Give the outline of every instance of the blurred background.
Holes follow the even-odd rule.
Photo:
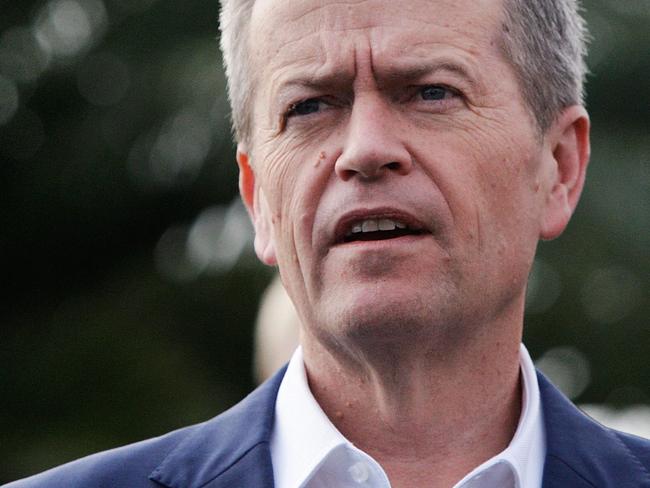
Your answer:
[[[252,251],[252,230],[237,196],[236,173],[217,35],[218,2],[201,0],[0,0],[0,257],[4,291],[0,298],[0,483],[30,474],[83,455],[148,437],[214,416],[253,389],[252,358],[253,326],[260,297],[274,273],[257,262]],[[569,229],[560,240],[542,244],[531,278],[525,342],[537,364],[574,400],[604,422],[650,436],[649,218],[650,214],[650,0],[592,0],[584,2],[592,36],[588,103],[593,120],[593,156],[584,197]]]

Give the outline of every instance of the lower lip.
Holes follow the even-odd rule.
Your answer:
[[[407,235],[388,239],[378,240],[362,240],[340,243],[332,247],[341,249],[348,248],[357,250],[368,249],[379,249],[388,248],[396,246],[400,246],[411,245],[417,242],[431,238],[431,234],[420,234],[416,235]]]

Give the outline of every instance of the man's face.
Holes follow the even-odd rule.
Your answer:
[[[244,197],[255,216],[258,254],[268,263],[277,261],[284,283],[310,333],[330,335],[359,333],[393,338],[411,331],[467,330],[464,324],[489,323],[520,309],[551,182],[550,158],[523,101],[514,72],[498,49],[501,24],[500,2],[495,0],[373,0],[344,2],[257,0],[253,13],[251,47],[258,86],[253,98],[253,139],[247,150],[256,185]]]

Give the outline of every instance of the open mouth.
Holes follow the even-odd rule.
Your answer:
[[[424,229],[413,227],[402,221],[394,219],[386,218],[372,219],[372,218],[353,222],[351,226],[343,237],[342,242],[346,243],[360,241],[369,241],[395,239],[400,237],[424,234]]]

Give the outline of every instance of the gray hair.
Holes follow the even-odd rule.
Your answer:
[[[502,28],[501,47],[517,74],[523,96],[534,116],[538,126],[542,133],[549,128],[561,110],[571,105],[584,103],[584,83],[587,70],[585,62],[587,39],[587,29],[580,12],[579,0],[504,0],[504,13],[505,17]]]
[[[252,134],[251,119],[251,99],[254,88],[253,83],[253,74],[250,69],[252,61],[248,47],[251,16],[255,0],[221,0],[220,23],[220,42],[227,82],[231,111],[232,127],[236,141],[248,143]]]
[[[562,109],[570,105],[583,103],[583,86],[587,70],[584,59],[586,55],[587,33],[585,23],[580,14],[579,0],[504,0],[504,20],[502,28],[501,49],[514,68],[519,80],[523,96],[533,114],[539,129],[543,132],[547,130]],[[251,113],[251,98],[254,91],[254,84],[249,46],[250,19],[255,0],[223,0],[220,15],[221,47],[228,85],[228,93],[232,111],[232,125],[236,140],[245,143],[250,141],[252,128]]]

